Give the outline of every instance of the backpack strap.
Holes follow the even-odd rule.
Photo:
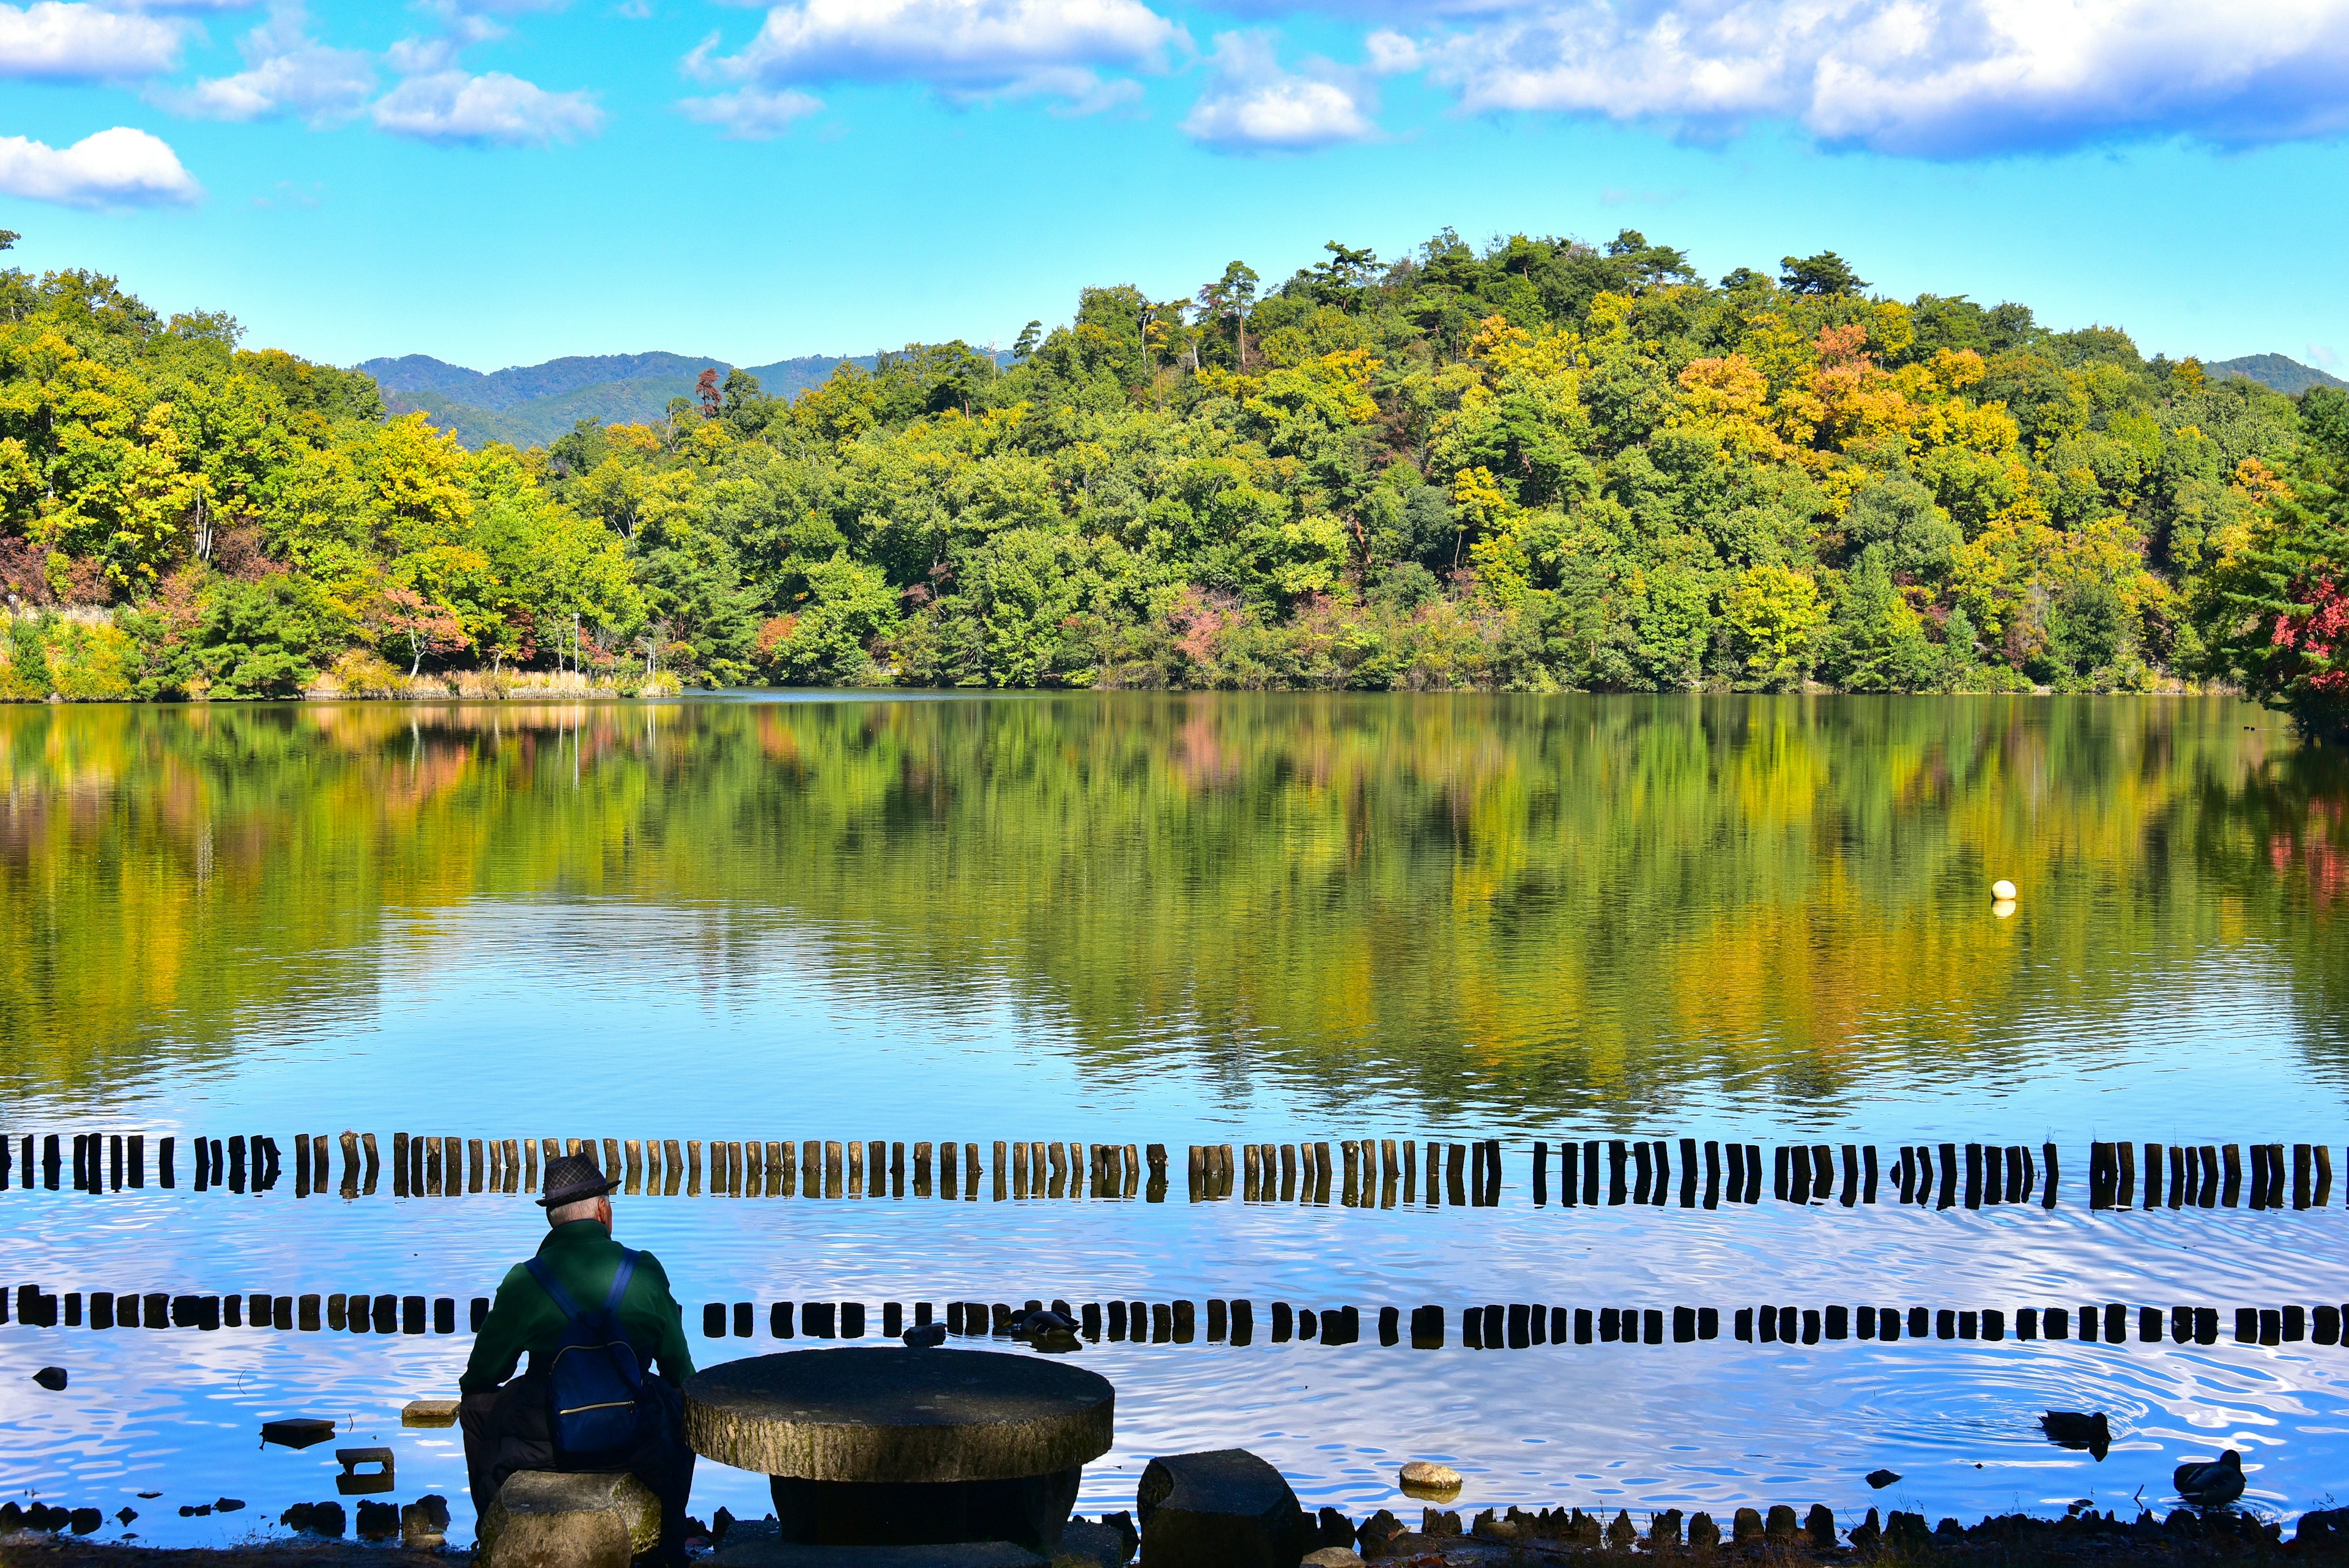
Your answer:
[[[616,1319],[623,1297],[631,1281],[638,1256],[636,1251],[624,1249],[621,1261],[616,1272],[605,1305],[605,1310]]]
[[[525,1267],[533,1278],[547,1294],[555,1307],[567,1320],[575,1322],[581,1315],[578,1308],[540,1258],[534,1256],[525,1262]]]

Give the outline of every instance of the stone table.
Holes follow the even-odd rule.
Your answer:
[[[703,1458],[769,1475],[782,1541],[814,1545],[907,1545],[1007,1541],[1050,1556],[1068,1519],[1085,1462],[1108,1451],[1112,1440],[1114,1390],[1103,1377],[1071,1365],[1037,1355],[938,1348],[859,1347],[784,1353],[725,1363],[699,1373],[684,1386],[684,1426],[688,1443]]]

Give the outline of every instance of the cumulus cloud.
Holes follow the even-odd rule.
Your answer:
[[[1164,70],[1167,49],[1188,41],[1181,29],[1137,0],[801,0],[771,8],[757,36],[737,56],[718,57],[713,37],[687,57],[687,70],[705,79],[747,81],[775,88],[841,81],[925,83],[953,98],[968,99],[999,96],[1048,96],[1081,109],[1105,107],[1133,96],[1132,85],[1103,82],[1101,69]]]
[[[1217,35],[1211,60],[1212,82],[1180,127],[1194,140],[1226,151],[1304,151],[1371,137],[1377,130],[1361,106],[1361,91],[1338,68],[1321,61],[1310,62],[1302,75],[1280,67],[1272,38],[1257,32]]]
[[[0,77],[85,80],[149,76],[172,69],[177,62],[181,36],[180,26],[148,16],[117,12],[73,0],[40,0],[26,7],[0,3]]]
[[[61,150],[22,137],[0,137],[0,192],[23,198],[75,206],[98,208],[191,202],[202,192],[167,143],[147,132],[123,126],[96,133]]]
[[[1381,30],[1368,45],[1373,67],[1388,72],[1423,69],[1470,110],[1554,110],[1671,122],[1701,131],[1762,117],[1795,120],[1826,142],[1932,158],[2059,149],[2110,139],[2181,134],[2235,147],[2349,131],[2349,0],[2245,0],[2222,7],[2180,0],[1572,0],[1517,6],[1506,14],[1413,36]]]
[[[543,144],[598,131],[605,117],[585,92],[553,92],[503,72],[472,74],[452,67],[406,78],[371,107],[372,123],[388,132],[435,142],[484,144]]]
[[[241,46],[247,68],[232,76],[201,80],[191,89],[157,95],[166,104],[182,113],[217,119],[250,120],[293,114],[316,126],[334,123],[358,112],[378,84],[370,56],[364,52],[329,47],[307,37],[302,8],[290,5],[248,34]]]
[[[768,140],[787,130],[792,123],[823,110],[823,101],[795,88],[772,90],[748,84],[736,91],[679,100],[678,108],[691,119],[722,127],[729,140]]]

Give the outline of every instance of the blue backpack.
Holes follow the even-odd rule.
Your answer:
[[[597,1311],[582,1313],[538,1257],[524,1265],[567,1322],[548,1367],[550,1431],[558,1455],[569,1461],[611,1460],[636,1446],[647,1426],[640,1406],[646,1380],[639,1359],[619,1322],[618,1310],[637,1260],[637,1252],[625,1250],[606,1299]]]

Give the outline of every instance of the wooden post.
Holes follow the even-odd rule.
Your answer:
[[[963,1145],[966,1166],[966,1200],[976,1201],[980,1178],[980,1158],[978,1145],[974,1142],[968,1142]]]
[[[698,1196],[700,1191],[702,1144],[700,1140],[688,1139],[686,1145],[687,1196]]]
[[[915,1196],[925,1199],[930,1195],[932,1181],[932,1144],[926,1141],[916,1141],[914,1145],[914,1168]]]

